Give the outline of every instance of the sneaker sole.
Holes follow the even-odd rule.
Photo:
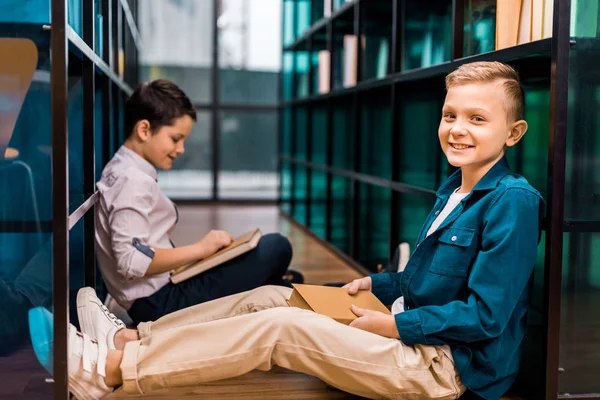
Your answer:
[[[86,287],[79,290],[77,296],[77,311],[78,319],[80,324],[81,332],[85,334],[93,340],[97,340],[94,328],[93,323],[87,310],[89,298],[93,296],[93,298],[97,297],[95,292],[92,288]]]

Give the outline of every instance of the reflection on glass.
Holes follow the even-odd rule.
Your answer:
[[[39,11],[24,2],[3,2],[0,6],[0,20],[9,20],[15,24],[3,24],[0,28],[0,53],[2,57],[0,64],[0,194],[0,291],[0,364],[5,372],[11,370],[11,378],[14,382],[3,382],[4,388],[15,389],[15,382],[32,382],[40,374],[46,374],[30,349],[27,315],[29,309],[36,306],[52,307],[52,252],[51,229],[52,207],[51,140],[50,74],[48,34],[39,30],[39,36],[31,36],[30,23],[46,18],[42,23],[47,23],[49,14],[43,15],[44,6]],[[48,390],[35,391],[37,396],[52,397],[52,386],[47,384]],[[22,385],[18,390],[26,398],[32,394]],[[15,369],[13,365],[26,365],[29,367]],[[50,5],[46,1],[46,12]]]
[[[362,132],[361,136],[360,165],[360,172],[388,179],[391,177],[391,153],[390,148],[392,141],[390,95],[389,87],[383,90],[379,90],[366,94],[361,100],[362,107],[361,126]]]
[[[443,101],[445,95],[443,81],[426,86],[422,85],[402,86],[402,100],[400,107],[400,147],[397,151],[400,165],[399,181],[412,185],[432,190],[436,190],[445,177],[444,173],[447,162],[441,150],[438,138],[438,131]]]
[[[597,372],[597,366],[600,362],[600,339],[598,335],[600,324],[600,233],[571,233],[565,235],[565,248],[563,262],[563,283],[561,317],[560,350],[560,367],[565,370],[559,376],[559,393],[577,394],[598,393],[600,389]]]
[[[292,183],[293,179],[292,172],[292,167],[290,163],[284,162],[281,165],[280,179],[281,191],[281,201],[280,206],[282,211],[288,214],[290,214],[292,210],[291,207],[291,201],[293,196],[292,189]]]
[[[325,103],[314,104],[312,111],[312,118],[311,141],[312,149],[311,162],[318,164],[326,164],[327,160],[327,107]]]
[[[350,254],[350,247],[352,220],[352,205],[353,201],[352,190],[352,183],[350,179],[336,175],[332,175],[332,199],[331,222],[331,237],[330,241],[333,245],[346,254]]]
[[[210,112],[204,111],[197,112],[197,120],[191,133],[185,143],[185,153],[177,158],[172,169],[168,171],[159,171],[159,176],[158,180],[159,186],[168,197],[178,199],[201,198],[207,198],[212,197],[213,178],[212,175],[212,156],[211,133]]]
[[[360,184],[359,189],[359,221],[357,258],[361,264],[371,271],[376,272],[379,264],[386,266],[389,258],[389,232],[390,224],[389,220],[390,210],[390,191],[389,189],[366,184]]]
[[[219,34],[219,62],[220,98],[221,102],[239,104],[250,103],[277,104],[278,73],[281,68],[281,9],[282,5],[280,0],[222,0],[219,10],[220,14],[217,23]]]
[[[293,217],[301,224],[306,224],[307,198],[307,173],[306,168],[299,165],[295,165],[294,188],[294,202]]]
[[[465,2],[464,48],[464,55],[467,56],[493,51],[495,50],[496,30],[496,0],[473,0]]]
[[[279,177],[277,173],[277,111],[232,112],[221,113],[220,158],[218,181],[218,198],[269,199],[275,200],[277,196],[277,188]]]
[[[139,11],[139,28],[143,43],[150,44],[142,47],[140,51],[140,77],[142,82],[159,78],[166,78],[173,81],[184,90],[193,102],[198,103],[211,102],[211,76],[213,28],[212,30],[213,0],[179,0],[177,1],[138,1]]]
[[[402,37],[404,48],[402,62],[402,70],[408,70],[418,68],[423,68],[443,63],[451,59],[451,37],[452,27],[451,10],[452,2],[433,0],[421,1],[417,2],[408,0],[404,0],[406,18]]]
[[[332,165],[337,168],[350,170],[354,169],[354,128],[353,107],[351,99],[343,97],[340,99],[333,100],[333,140]]]
[[[326,239],[326,206],[327,194],[326,190],[327,186],[327,176],[325,172],[315,170],[311,170],[311,188],[310,211],[310,224],[309,228],[318,236],[322,239]]]

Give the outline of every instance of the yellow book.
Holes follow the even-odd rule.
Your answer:
[[[497,0],[496,11],[496,48],[497,50],[517,45],[522,1],[520,0]]]
[[[255,248],[258,244],[262,235],[260,229],[256,229],[237,238],[228,246],[220,250],[214,254],[208,257],[179,268],[174,270],[171,274],[170,280],[175,284],[179,283],[201,273],[218,266],[247,252]]]

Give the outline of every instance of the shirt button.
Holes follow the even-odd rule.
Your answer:
[[[452,236],[451,238],[451,242],[452,240],[453,242],[457,240],[457,236]]]
[[[439,215],[440,211],[436,211],[435,214],[436,216]]]

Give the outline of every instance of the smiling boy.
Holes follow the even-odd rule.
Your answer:
[[[378,274],[355,280],[346,286],[351,295],[359,290],[371,290],[385,304],[392,304],[392,315],[352,307],[358,317],[349,327],[317,313],[285,305],[292,289],[272,286],[230,296],[171,314],[153,323],[140,324],[137,330],[120,329],[114,337],[105,334],[117,325],[109,322],[85,334],[98,339],[98,344],[77,333],[74,326],[69,340],[70,381],[71,390],[103,396],[122,383],[124,392],[143,394],[162,388],[186,386],[238,376],[254,369],[268,370],[275,365],[316,376],[335,387],[367,398],[456,399],[469,389],[485,399],[499,399],[512,384],[518,371],[526,329],[532,273],[536,259],[543,205],[541,196],[524,178],[511,172],[504,156],[506,149],[518,143],[528,128],[523,118],[524,97],[517,73],[509,66],[494,61],[463,65],[446,78],[447,94],[441,117],[438,136],[449,163],[459,168],[438,190],[436,203],[424,224],[415,250],[403,272]],[[48,313],[42,310],[29,319],[33,326],[50,326],[52,321]],[[32,341],[41,362],[50,350],[44,337]],[[102,351],[107,339],[117,350]],[[397,300],[403,296],[404,306]]]

